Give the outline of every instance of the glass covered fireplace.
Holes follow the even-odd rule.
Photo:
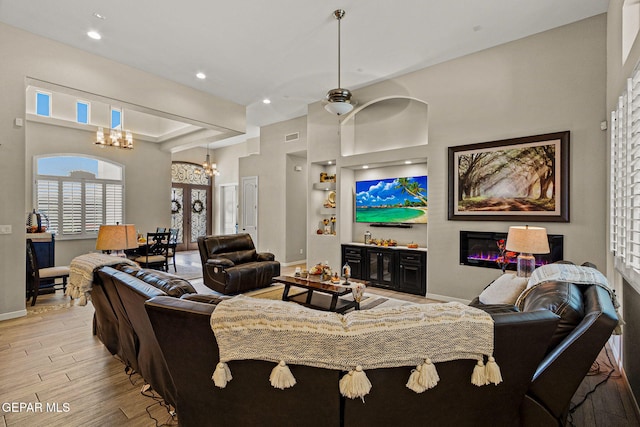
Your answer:
[[[503,238],[506,243],[507,233],[467,231],[460,231],[460,265],[465,265],[499,269],[500,267],[496,261],[500,254],[498,246],[498,242]],[[556,235],[548,234],[550,254],[534,254],[536,261],[536,266],[538,266],[558,261],[563,259],[563,235]],[[509,270],[516,270],[516,253],[512,258],[507,268]]]

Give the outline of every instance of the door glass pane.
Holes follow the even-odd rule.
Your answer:
[[[171,220],[171,228],[178,229],[178,244],[183,243],[183,229],[184,225],[183,218],[184,201],[183,188],[173,188],[172,192],[171,213],[172,211]]]
[[[202,189],[191,189],[191,242],[195,242],[199,236],[206,236],[207,204],[207,192]]]

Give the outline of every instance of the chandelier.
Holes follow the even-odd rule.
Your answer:
[[[217,170],[217,165],[216,163],[212,163],[210,159],[209,150],[208,145],[207,147],[207,152],[206,156],[205,161],[202,165],[205,174],[209,177],[213,176],[217,176],[221,173]],[[199,173],[198,169],[195,171]]]
[[[333,15],[338,21],[338,87],[329,91],[326,96],[327,103],[324,108],[332,114],[341,115],[350,112],[353,108],[351,101],[352,93],[347,89],[341,88],[340,72],[341,64],[341,53],[340,44],[341,40],[340,23],[345,14],[345,10],[339,9],[334,11]]]
[[[102,147],[113,147],[125,149],[133,149],[133,139],[131,131],[125,130],[123,134],[124,124],[124,114],[122,114],[120,124],[115,128],[110,129],[108,138],[105,138],[105,135],[103,127],[98,127],[95,144]]]

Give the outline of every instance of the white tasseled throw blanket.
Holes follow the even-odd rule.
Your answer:
[[[70,264],[70,271],[69,282],[67,286],[66,295],[79,300],[79,305],[84,306],[90,298],[90,293],[92,286],[95,271],[102,266],[109,266],[119,264],[123,264],[138,265],[129,259],[98,253],[89,253],[77,257],[72,260]]]
[[[491,356],[493,352],[494,331],[492,318],[486,312],[455,302],[439,304],[413,305],[380,309],[353,311],[344,315],[310,309],[291,302],[251,298],[240,295],[219,303],[211,316],[211,326],[216,338],[220,353],[220,362],[213,379],[220,388],[225,386],[224,375],[230,381],[231,377],[226,361],[252,359],[280,362],[272,374],[277,376],[277,369],[288,369],[286,363],[298,364],[330,369],[356,372],[364,374],[363,370],[401,366],[417,366],[417,370],[433,368],[432,375],[438,376],[432,363],[461,359],[475,359],[484,370],[483,355]],[[421,392],[434,386],[439,378],[432,378],[415,387]],[[283,388],[294,385],[296,380],[291,377],[289,386],[271,378],[274,387]],[[360,397],[367,393],[346,393],[348,397]],[[486,384],[485,376],[476,381]]]

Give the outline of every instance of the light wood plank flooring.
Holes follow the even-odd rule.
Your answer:
[[[177,417],[172,419],[168,411],[152,398],[141,394],[142,380],[138,375],[128,376],[124,371],[124,365],[110,354],[92,333],[93,308],[90,303],[84,307],[69,304],[60,291],[55,294],[39,296],[35,310],[30,310],[28,316],[0,322],[0,405],[0,426],[136,426],[177,425]],[[624,380],[615,369],[610,379],[589,396],[573,415],[573,425],[583,427],[640,426],[633,401]],[[573,399],[577,402],[607,375],[610,369],[604,350],[597,360],[603,373],[586,377]],[[430,301],[423,297],[406,295],[370,287],[369,292],[393,298],[425,303]],[[10,412],[6,406],[13,402],[34,405],[19,412]],[[184,255],[182,262],[193,262],[193,252]],[[178,255],[178,272],[180,272],[180,255]],[[41,411],[35,403],[43,403]]]

